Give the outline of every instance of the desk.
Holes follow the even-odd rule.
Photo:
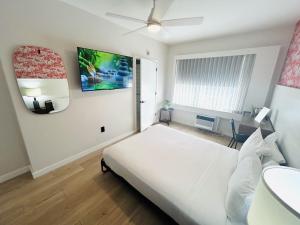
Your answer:
[[[254,120],[255,119],[248,114],[243,116],[238,129],[239,133],[245,134],[250,136],[259,126],[261,129],[262,135],[264,138],[275,131],[269,117],[266,117],[260,124]]]

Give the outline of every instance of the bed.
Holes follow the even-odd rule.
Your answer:
[[[227,224],[227,218],[225,208],[225,201],[228,183],[230,178],[236,167],[238,159],[238,151],[216,143],[187,134],[162,125],[156,125],[149,128],[145,131],[124,140],[107,148],[103,152],[103,157],[102,166],[110,169],[123,178],[136,189],[160,208],[180,224],[221,225]]]

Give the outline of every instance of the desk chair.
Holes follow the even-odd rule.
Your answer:
[[[235,123],[233,119],[230,120],[232,131],[232,138],[229,144],[228,143],[228,147],[231,147],[232,149],[233,145],[235,149],[237,148],[237,144],[240,143],[244,143],[247,139],[249,136],[249,135],[238,133],[236,131],[235,127]]]

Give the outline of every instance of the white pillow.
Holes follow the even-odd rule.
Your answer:
[[[278,132],[274,132],[270,134],[264,139],[267,143],[274,143],[279,139],[279,135]]]
[[[260,160],[256,154],[253,154],[246,157],[239,162],[236,169],[232,175],[229,182],[228,186],[228,190],[225,203],[225,207],[227,216],[231,223],[246,223],[247,214],[251,203],[254,192],[257,185],[262,172],[262,168]]]
[[[263,160],[268,161],[272,160],[273,161],[277,162],[279,164],[285,164],[286,162],[286,161],[278,147],[277,143],[276,142],[279,137],[278,133],[276,132],[273,133],[267,136],[264,140],[269,146],[268,150],[270,151],[265,153],[267,154],[262,154],[264,155]]]
[[[263,139],[260,128],[258,128],[246,141],[243,145],[239,153],[239,161],[246,157],[247,156],[256,153],[261,159],[264,158],[266,162],[267,161],[272,160],[280,164],[282,164],[286,163],[286,162],[277,145],[276,142],[279,136],[277,132],[275,132],[269,135],[264,139]]]
[[[262,147],[265,143],[261,133],[261,129],[259,127],[245,142],[242,146],[240,150],[239,155],[238,161],[240,162],[243,158],[247,157],[247,156],[255,154],[258,149],[258,148]]]

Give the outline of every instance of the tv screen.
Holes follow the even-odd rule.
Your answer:
[[[133,58],[131,57],[121,55],[107,52],[101,51],[78,47],[77,49],[80,74],[82,91],[110,90],[117,89],[127,88],[132,87],[133,71]]]

